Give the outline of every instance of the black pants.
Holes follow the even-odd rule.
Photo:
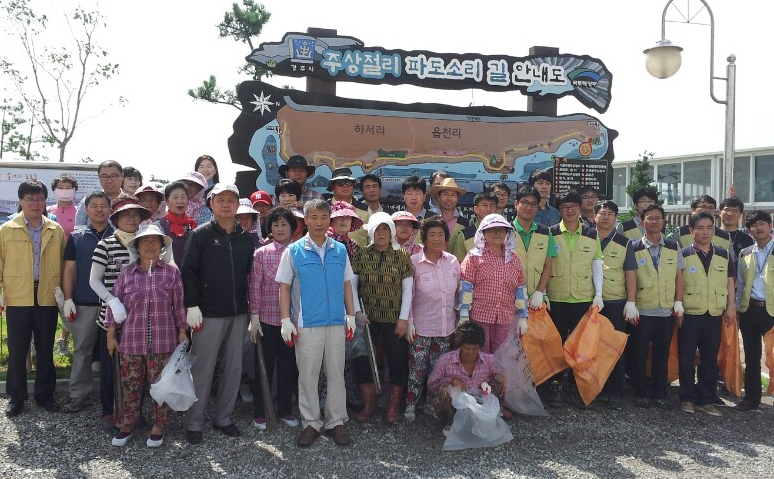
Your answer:
[[[551,310],[549,314],[561,337],[563,343],[564,343],[583,317],[588,311],[592,302],[575,303],[561,302],[551,302]],[[558,373],[547,381],[546,384],[555,381],[562,381],[566,370]],[[575,384],[574,377],[571,370],[568,378],[571,384]]]
[[[34,391],[34,397],[37,402],[44,403],[53,400],[56,383],[56,375],[53,360],[53,348],[57,326],[58,310],[56,306],[38,306],[37,301],[37,289],[35,289],[35,301],[34,306],[25,307],[19,306],[7,306],[6,311],[9,356],[6,386],[6,391],[12,403],[20,403],[28,398],[26,367],[26,357],[33,334],[36,353],[36,367]]]
[[[686,314],[678,331],[678,344],[680,391],[680,400],[694,403],[698,406],[704,406],[712,403],[717,393],[717,383],[719,375],[717,360],[720,345],[722,320],[721,316],[699,315],[690,315]],[[695,355],[698,348],[701,360],[698,369],[698,384],[695,383],[697,369],[694,365]]]
[[[280,418],[291,414],[292,400],[294,385],[297,381],[295,351],[286,345],[281,336],[281,327],[261,323],[263,334],[261,341],[269,385],[271,385],[276,364],[277,372],[277,413]],[[265,406],[262,399],[262,392],[257,353],[255,359],[255,374],[250,383],[250,388],[253,395],[253,418],[265,418]]]
[[[745,360],[744,382],[745,398],[751,405],[757,407],[760,403],[762,394],[761,389],[761,376],[762,336],[774,327],[774,317],[768,315],[765,306],[750,305],[746,312],[741,313],[739,327],[742,335]]]
[[[388,363],[390,379],[391,383],[396,386],[403,387],[406,385],[408,373],[408,344],[403,336],[399,337],[395,335],[395,323],[389,323],[372,321],[367,327],[369,327],[375,348],[380,340]],[[357,384],[366,384],[374,382],[369,362],[368,356],[361,356],[352,360]]]
[[[103,417],[114,413],[114,390],[113,359],[110,355],[107,349],[107,331],[99,327],[99,343],[101,370],[100,371],[100,396],[102,412]]]
[[[651,397],[657,399],[667,399],[668,375],[668,363],[669,351],[675,325],[675,317],[671,315],[666,317],[646,316],[641,315],[639,324],[634,328],[634,336],[637,364],[636,379],[634,383],[636,397],[648,397],[648,386],[650,386]],[[647,362],[650,343],[652,344],[651,379],[647,378]]]
[[[623,387],[625,375],[625,358],[623,354],[614,367],[606,383],[605,388],[610,395],[621,398],[623,395]],[[625,322],[623,312],[626,301],[606,301],[602,310],[602,314],[610,320],[616,331],[625,332],[627,323]]]

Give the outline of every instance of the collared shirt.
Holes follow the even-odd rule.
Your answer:
[[[58,204],[53,205],[48,208],[47,212],[56,216],[56,221],[59,223],[63,230],[65,235],[65,240],[67,240],[75,227],[75,219],[77,211],[77,208],[74,202],[67,206],[62,206]]]
[[[580,237],[582,233],[582,229],[583,225],[579,218],[578,223],[578,227],[574,233],[570,233],[562,219],[559,223],[559,228],[562,234],[568,243],[568,247],[570,252],[572,252],[577,241]],[[594,259],[599,259],[603,258],[601,245],[597,234],[597,251],[594,256]]]
[[[451,383],[456,378],[461,380],[465,383],[466,389],[474,388],[480,389],[482,382],[488,382],[492,380],[495,374],[495,360],[493,355],[479,351],[479,357],[472,373],[470,376],[460,362],[460,354],[459,349],[445,353],[439,358],[432,372],[429,377],[427,385],[428,393],[433,395],[437,393],[442,384]]]
[[[104,238],[113,234],[114,230],[108,223],[102,231],[96,231],[90,223],[78,230],[71,235],[66,244],[63,257],[63,261],[72,261],[76,263],[75,282],[73,286],[72,297],[76,305],[98,306],[100,300],[89,284],[92,259],[96,245]]]
[[[301,200],[303,204],[314,199],[323,199],[322,194],[310,188],[308,188],[304,184]]]
[[[497,256],[487,244],[480,256],[468,254],[461,264],[461,278],[473,284],[473,302],[471,310],[471,318],[480,323],[495,324],[507,324],[515,314],[514,302],[516,289],[526,283],[520,260],[515,252],[508,252],[511,256],[511,260],[507,263],[504,257]]]
[[[450,232],[453,232],[456,225],[458,216],[455,210],[455,214],[453,215],[448,219],[444,219]]]
[[[545,210],[538,205],[538,210],[533,221],[550,227],[560,222],[561,218],[558,210],[550,205],[551,204],[546,204]]]
[[[31,226],[26,217],[23,217],[26,226],[31,238],[33,246],[33,271],[34,281],[38,281],[40,276],[40,263],[42,243],[42,230],[43,226],[42,222],[37,228]]]
[[[119,275],[111,293],[123,303],[127,311],[127,318],[121,326],[115,323],[112,311],[109,307],[104,325],[108,327],[116,327],[122,330],[121,341],[119,347],[121,353],[132,355],[161,354],[172,353],[178,342],[178,328],[187,328],[186,317],[186,309],[183,302],[183,285],[179,270],[161,260],[153,266],[151,275],[137,263],[131,264]]]
[[[533,234],[537,229],[537,222],[533,220],[529,231],[525,231],[517,219],[512,222],[516,231],[520,236],[525,246],[525,250],[529,250],[529,245]],[[552,258],[557,256],[555,245],[552,233],[549,231],[548,235],[549,237],[546,257]]]
[[[630,242],[626,246],[626,250],[623,267],[624,271],[636,271],[637,267],[636,257],[632,248],[631,249]],[[618,232],[614,228],[609,235],[605,238],[600,238],[600,245],[603,251]]]
[[[756,269],[751,292],[751,298],[758,301],[766,301],[764,280],[761,273],[760,274],[757,270],[763,271],[770,259],[771,252],[774,245],[774,239],[771,239],[764,248],[760,248],[756,242],[753,246],[753,253],[755,256],[755,265]],[[738,287],[740,291],[743,290],[744,283],[740,282]]]
[[[645,235],[646,232],[644,226],[640,217],[635,215],[632,219],[638,228],[640,232],[640,235]],[[616,229],[619,233],[623,234],[624,232],[623,227],[623,223],[619,223],[616,227]]]
[[[665,244],[664,234],[661,234],[658,243],[653,243],[644,235],[642,239],[643,243],[647,248],[653,262],[655,268],[658,274],[658,264],[660,261],[662,248]],[[640,315],[648,316],[667,317],[671,315],[674,312],[660,307],[652,310],[639,310]],[[677,251],[677,269],[682,271],[685,267],[682,252],[678,246]]]
[[[250,314],[260,314],[261,322],[275,326],[281,326],[279,303],[279,283],[275,279],[282,255],[287,246],[275,241],[271,242],[255,251],[252,271],[250,277],[249,292]]]
[[[580,220],[582,221],[583,225],[589,228],[595,228],[595,224],[596,225],[594,216],[592,216],[588,217],[582,214],[580,216]]]
[[[697,247],[695,243],[689,247],[696,253],[704,268],[706,274],[709,274],[709,270],[713,255],[713,248],[711,244],[709,251],[706,253]],[[736,267],[733,261],[729,255],[727,270],[727,277],[732,278],[736,276]]]
[[[118,239],[114,233],[106,238],[104,238],[97,244],[92,257],[92,263],[100,264],[105,267],[105,272],[103,276],[102,281],[108,292],[112,294],[112,290],[123,267],[127,266],[130,258],[128,250]],[[106,304],[102,301],[97,323],[103,328],[106,315]]]
[[[729,235],[731,244],[733,256],[734,261],[737,262],[739,258],[740,252],[747,247],[752,246],[756,243],[753,239],[746,231],[737,229],[733,231],[726,231]]]
[[[455,331],[456,314],[455,309],[457,288],[460,276],[460,265],[455,256],[444,251],[441,256],[435,263],[426,258],[425,252],[422,251],[410,257],[414,267],[414,279],[412,305],[408,321],[415,326],[415,330],[418,335],[424,337],[447,337]]]

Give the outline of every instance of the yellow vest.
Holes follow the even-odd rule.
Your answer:
[[[701,315],[708,313],[712,316],[720,316],[726,308],[728,292],[727,288],[728,274],[728,251],[714,246],[709,269],[709,273],[705,272],[704,266],[693,247],[687,247],[682,250],[685,262],[684,279],[684,290],[683,303],[686,314]]]
[[[626,288],[624,266],[628,241],[626,237],[617,232],[603,249],[603,300],[619,300],[626,299]]]
[[[643,234],[635,221],[632,219],[622,223],[623,235],[627,238],[631,240],[642,238]]]
[[[739,311],[744,312],[748,311],[754,277],[757,273],[757,268],[755,256],[753,252],[753,246],[741,250],[738,268],[741,268],[741,273],[745,280],[745,286],[741,296]],[[770,316],[774,316],[774,258],[774,248],[771,255],[768,259],[763,274],[766,308],[767,312]]]
[[[725,231],[715,226],[714,229],[714,234],[711,241],[711,244],[718,246],[728,251],[730,247],[730,235]],[[688,225],[684,225],[679,228],[679,243],[681,247],[686,247],[692,245],[694,241],[694,235],[690,233],[690,229]]]
[[[533,232],[528,250],[525,246],[520,234],[515,231],[515,250],[521,262],[525,276],[527,291],[528,294],[532,294],[536,289],[543,271],[548,252],[549,234],[549,230],[546,226],[538,224],[537,229]]]
[[[661,308],[669,310],[673,308],[675,297],[676,279],[678,260],[678,247],[675,241],[667,239],[661,249],[661,256],[659,262],[659,271],[656,270],[649,252],[642,239],[631,241],[637,263],[637,283],[636,306],[639,310],[651,310]]]
[[[581,228],[581,234],[575,244],[574,249],[570,251],[568,242],[560,230],[560,223],[551,227],[557,252],[557,256],[553,258],[551,276],[547,289],[548,296],[551,301],[558,300],[558,301],[570,299],[571,296],[577,299],[592,299],[595,293],[591,265],[598,249],[596,230],[585,227]]]

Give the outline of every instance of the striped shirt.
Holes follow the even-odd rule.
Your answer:
[[[92,263],[105,266],[105,272],[103,276],[102,281],[108,291],[112,293],[113,287],[122,269],[128,265],[130,257],[127,249],[118,239],[114,234],[98,242],[92,257]],[[106,303],[100,301],[101,308],[96,322],[104,329],[104,324],[106,312]]]
[[[253,265],[249,280],[249,306],[251,314],[259,313],[261,322],[269,325],[280,326],[281,322],[279,306],[279,284],[275,280],[276,275],[283,252],[287,246],[274,241],[255,251]]]
[[[428,379],[427,388],[429,394],[436,395],[442,384],[449,384],[456,378],[464,382],[466,389],[476,388],[480,389],[482,382],[488,382],[492,380],[495,373],[495,360],[493,355],[482,352],[479,352],[479,357],[474,369],[470,376],[460,362],[460,354],[459,350],[454,350],[446,353],[439,358],[433,370]]]
[[[358,283],[358,293],[364,304],[366,313],[370,320],[393,323],[399,319],[402,297],[402,280],[414,276],[414,268],[409,255],[404,249],[393,250],[389,248],[383,252],[378,252],[372,245],[366,248],[359,249],[352,260],[352,268],[354,273],[359,276]]]

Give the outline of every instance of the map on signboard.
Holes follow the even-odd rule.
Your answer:
[[[293,155],[303,155],[316,170],[308,185],[323,193],[333,168],[350,167],[357,178],[371,172],[385,178],[401,178],[414,174],[425,178],[434,171],[448,169],[456,179],[481,184],[473,190],[482,190],[485,182],[504,180],[515,182],[526,181],[535,169],[554,168],[558,158],[572,163],[594,160],[603,167],[603,180],[613,173],[609,167],[613,157],[612,142],[617,135],[592,116],[581,114],[552,117],[486,107],[457,107],[435,104],[403,104],[341,98],[276,88],[261,82],[244,82],[239,89],[242,112],[234,124],[234,132],[228,141],[233,162],[259,170],[256,188],[272,192],[279,179],[279,167]]]

